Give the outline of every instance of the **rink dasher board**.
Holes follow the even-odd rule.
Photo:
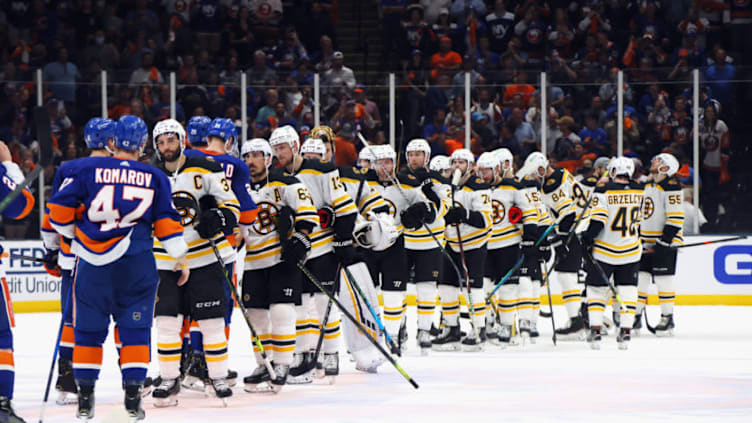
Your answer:
[[[677,305],[752,305],[752,239],[743,240],[679,249],[677,268],[676,301]],[[44,254],[44,248],[41,240],[2,240],[4,251],[0,268],[4,271],[15,313],[60,311],[60,279],[49,275],[40,263],[9,258],[11,253],[42,258]],[[555,273],[551,277],[551,287],[554,304],[562,304],[559,285]],[[702,242],[722,238],[722,234],[715,236],[687,236],[684,243]],[[658,304],[656,285],[651,285],[649,292],[649,304]],[[408,305],[415,306],[414,284],[408,284]],[[547,300],[543,294],[540,301],[545,304]]]

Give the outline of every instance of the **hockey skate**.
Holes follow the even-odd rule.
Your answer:
[[[313,359],[314,353],[309,351],[304,353],[294,353],[293,358],[293,363],[290,368],[287,380],[287,384],[305,384],[312,383],[313,379],[312,372],[315,366]]]
[[[658,324],[654,328],[656,337],[668,337],[673,336],[673,330],[675,326],[673,319],[673,314],[669,314],[667,315],[662,315],[660,320]]]
[[[238,372],[234,370],[228,369],[227,378],[228,383],[230,387],[235,387],[235,386],[237,382]]]
[[[155,385],[154,381],[151,377],[147,376],[144,381],[144,383],[143,387],[141,391],[141,398],[145,397],[149,395],[153,389]]]
[[[207,367],[204,354],[200,352],[194,351],[192,355],[191,360],[185,375],[182,381],[182,386],[187,389],[194,391],[203,392],[210,384]]]
[[[628,345],[631,338],[630,333],[630,329],[628,328],[621,328],[617,337],[618,348],[621,350],[626,350],[628,349]]]
[[[459,326],[445,326],[442,330],[438,337],[432,340],[432,349],[438,351],[458,351],[462,348],[460,344],[461,336]]]
[[[211,388],[207,387],[207,393],[213,393],[216,397],[220,399],[225,407],[228,406],[227,399],[232,396],[233,392],[227,381],[225,377],[215,379],[211,379]]]
[[[530,320],[524,319],[520,319],[519,324],[520,342],[522,346],[524,346],[529,343],[532,343],[532,324]]]
[[[587,338],[587,340],[592,350],[599,350],[602,337],[601,336],[601,326],[590,326],[590,332]]]
[[[638,337],[640,336],[640,332],[642,328],[642,320],[643,316],[641,311],[641,313],[636,313],[635,316],[633,325],[631,333],[632,336]]]
[[[77,401],[77,389],[73,373],[72,364],[70,360],[59,356],[58,361],[58,377],[56,381],[55,387],[58,392],[58,397],[56,401],[57,405],[64,405],[75,404]]]
[[[402,349],[399,343],[387,343],[391,354],[397,356],[401,356],[402,352]],[[393,340],[399,336],[394,336],[391,334],[389,335],[392,340]]]
[[[397,343],[399,347],[400,351],[399,357],[406,349],[408,340],[408,335],[406,325],[404,320],[403,318],[403,322],[398,334],[398,339]]]
[[[530,342],[531,344],[535,344],[540,334],[537,328],[537,322],[535,321],[531,321],[530,324]]]
[[[25,421],[17,415],[16,415],[14,410],[13,410],[11,402],[9,398],[0,395],[0,422],[17,423],[25,423]]]
[[[287,381],[290,367],[286,365],[286,369],[278,368],[280,365],[275,365],[272,363],[275,373],[274,380],[270,375],[265,365],[263,364],[258,365],[250,375],[244,378],[244,391],[251,393],[276,393]],[[279,380],[284,375],[284,380]]]
[[[125,397],[124,402],[125,408],[129,416],[131,422],[144,420],[145,416],[145,412],[141,406],[142,393],[143,389],[141,385],[127,385],[125,388]]]
[[[475,352],[482,351],[484,344],[486,340],[486,332],[485,327],[479,329],[477,338],[473,331],[467,336],[463,338],[461,342],[462,346],[462,350],[466,352]]]
[[[152,396],[155,400],[155,407],[165,407],[174,406],[178,404],[177,396],[180,390],[180,384],[178,379],[165,379],[160,377],[160,383],[153,389]]]
[[[325,378],[326,376],[330,384],[334,384],[335,378],[339,373],[339,360],[338,351],[333,353],[324,353],[323,360],[323,367]]]
[[[76,414],[76,416],[79,420],[86,421],[93,419],[94,415],[94,406],[95,402],[94,393],[94,385],[78,385],[78,408]]]
[[[502,324],[497,325],[496,338],[490,339],[492,343],[501,347],[505,348],[509,345],[511,337],[511,333],[512,329],[511,325]]]
[[[556,329],[557,337],[561,340],[578,340],[580,341],[585,339],[586,335],[584,322],[581,316],[578,315],[570,319],[567,326],[562,328]]]
[[[423,356],[428,355],[428,351],[430,350],[432,345],[430,332],[426,330],[418,330],[416,340],[419,347]]]

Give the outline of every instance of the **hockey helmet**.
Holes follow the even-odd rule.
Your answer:
[[[220,138],[225,142],[225,152],[229,154],[237,153],[238,134],[237,129],[233,121],[227,118],[216,118],[210,123],[207,135],[207,139],[212,136]],[[228,150],[227,142],[232,141]]]
[[[264,139],[260,138],[253,138],[255,139],[248,140],[243,143],[241,147],[241,157],[245,157],[247,154],[255,152],[263,152],[265,159],[265,165],[267,168],[272,164],[272,160],[273,154],[270,144]]]
[[[186,126],[187,140],[193,145],[205,145],[207,142],[207,134],[212,120],[206,116],[192,116],[189,120]]]
[[[521,169],[517,172],[517,176],[521,178],[529,175],[535,173],[539,177],[544,177],[549,165],[549,161],[548,160],[543,153],[537,151],[529,154],[525,161],[525,162]],[[544,168],[543,174],[540,173],[540,168]]]
[[[308,153],[309,154],[319,154],[322,159],[324,158],[326,151],[325,145],[321,139],[317,138],[310,138],[304,142],[301,147],[300,152],[301,155]]]
[[[509,149],[505,148],[500,148],[493,151],[492,154],[496,157],[499,162],[502,173],[508,169],[510,169],[513,167],[514,159],[513,155]],[[508,167],[506,164],[508,161]]]
[[[431,153],[431,149],[429,143],[425,139],[417,138],[410,141],[407,145],[405,149],[406,153],[413,152],[423,152],[425,156],[425,161],[423,165],[425,166],[429,164]]]
[[[130,151],[138,151],[142,149],[148,138],[148,128],[142,119],[136,116],[130,115],[124,115],[118,120],[114,138],[115,145],[118,149]]]
[[[449,157],[442,155],[437,155],[431,159],[429,165],[429,169],[437,172],[441,172],[451,167],[451,165]]]
[[[618,176],[624,176],[630,179],[634,171],[634,162],[630,158],[621,156],[612,159],[609,163],[608,168],[608,174],[612,179]]]
[[[294,154],[298,154],[300,145],[300,140],[299,136],[297,132],[293,127],[289,125],[285,125],[274,130],[271,135],[269,141],[270,146],[273,147],[278,144],[287,143],[292,149]]]
[[[463,160],[467,162],[470,167],[474,162],[474,156],[469,149],[461,148],[462,149],[457,149],[451,154],[450,159],[452,163],[456,160]]]
[[[662,163],[658,169],[659,174],[664,174],[668,177],[672,176],[678,171],[680,166],[678,160],[672,154],[666,153],[662,153],[657,155],[652,159],[653,161],[660,160]],[[665,172],[660,170],[665,166],[669,168]]]
[[[107,141],[112,138],[114,139],[117,126],[116,122],[110,119],[97,117],[88,121],[84,130],[84,137],[87,147],[93,149],[104,149],[108,146]]]

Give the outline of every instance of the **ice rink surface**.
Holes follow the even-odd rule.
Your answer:
[[[599,421],[737,421],[752,422],[752,307],[718,307],[682,306],[675,311],[677,329],[673,338],[656,338],[643,329],[641,337],[634,337],[627,351],[618,351],[614,335],[604,338],[601,351],[593,351],[583,342],[560,342],[556,348],[551,342],[551,320],[540,318],[538,325],[541,335],[536,344],[502,349],[489,343],[482,353],[434,353],[422,358],[414,342],[414,307],[409,307],[409,351],[398,361],[421,386],[416,391],[386,362],[375,375],[358,372],[344,350],[340,353],[341,374],[333,386],[317,379],[313,385],[287,386],[277,395],[249,394],[242,391],[242,380],[254,367],[247,328],[236,310],[230,344],[230,367],[239,372],[239,384],[225,409],[218,399],[182,390],[177,407],[156,409],[151,398],[144,399],[147,422],[361,422],[434,422]],[[19,314],[15,331],[16,377],[15,405],[17,412],[29,422],[37,422],[59,320],[57,313]],[[110,335],[106,346],[103,369],[96,391],[96,422],[125,422],[116,352]],[[75,406],[56,406],[53,393],[46,412],[45,422],[75,422]],[[647,310],[653,326],[659,321],[659,308],[650,305]],[[555,307],[558,326],[565,324],[564,308]],[[157,376],[157,364],[153,362],[149,374]]]

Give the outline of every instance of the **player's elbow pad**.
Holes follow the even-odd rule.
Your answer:
[[[342,216],[338,216],[334,224],[335,240],[344,240],[351,239],[353,230],[357,215],[356,213],[352,213],[347,215]]]
[[[470,211],[468,215],[468,219],[467,224],[474,227],[479,228],[485,228],[486,224],[484,217],[482,213],[478,211]]]

